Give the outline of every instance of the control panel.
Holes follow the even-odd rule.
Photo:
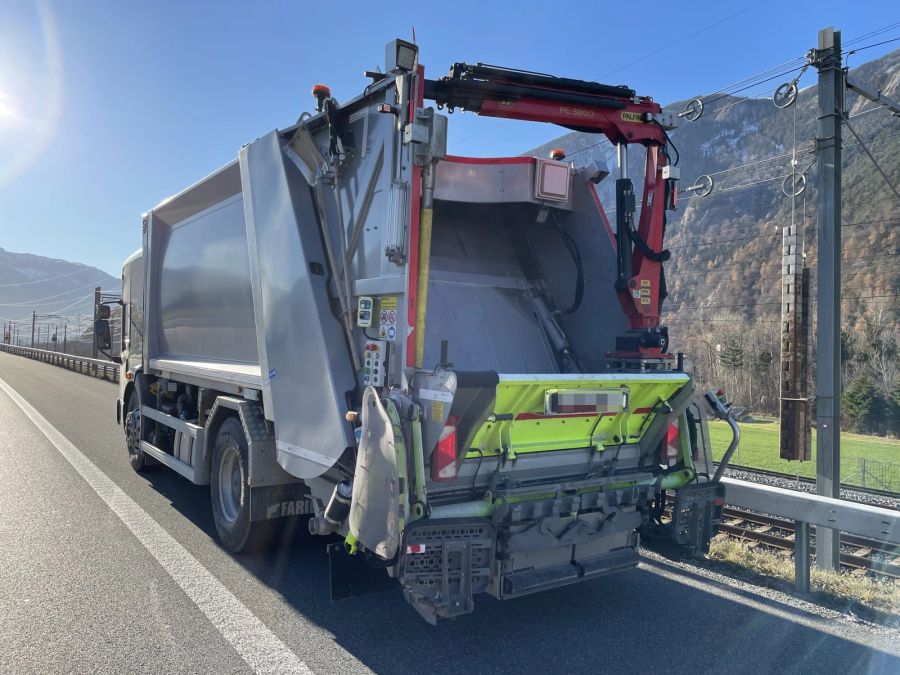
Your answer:
[[[367,340],[365,344],[363,359],[363,367],[362,372],[364,384],[378,387],[384,385],[387,366],[387,342],[379,340]]]
[[[362,296],[358,298],[357,327],[367,328],[372,325],[373,305],[373,299],[369,296]]]

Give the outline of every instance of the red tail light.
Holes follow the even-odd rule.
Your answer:
[[[435,481],[445,481],[455,479],[457,475],[457,427],[458,417],[450,416],[447,420],[432,455],[431,466],[431,478]]]
[[[669,425],[667,430],[665,442],[665,460],[670,465],[674,464],[678,455],[680,438],[678,421],[676,421]]]

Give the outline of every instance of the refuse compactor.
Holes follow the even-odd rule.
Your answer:
[[[667,133],[673,126],[658,104],[626,87],[458,62],[445,77],[427,79],[417,46],[398,39],[387,45],[385,71],[373,73],[362,94],[340,105],[324,85],[314,87],[316,109],[285,129],[272,131],[241,148],[236,160],[144,214],[142,248],[124,263],[120,394],[116,406],[131,464],[138,471],[162,463],[196,484],[209,485],[216,530],[224,547],[237,552],[259,541],[276,521],[300,517],[315,535],[339,535],[343,543],[331,547],[335,592],[355,593],[346,561],[358,560],[396,580],[411,605],[429,622],[470,612],[480,591],[506,599],[635,567],[641,534],[688,555],[705,552],[720,520],[725,488],[717,480],[737,442],[737,429],[721,396],[696,396],[680,355],[671,354],[659,311],[665,296],[665,218],[677,205],[677,160]],[[466,158],[446,154],[449,113],[457,110],[488,116],[551,123],[594,134],[619,148],[615,178],[597,161],[578,167],[558,150],[549,157]],[[717,473],[713,473],[706,419],[711,413],[731,423],[736,435]],[[611,223],[596,189],[603,180],[615,181],[616,202]],[[636,191],[628,164],[628,145],[641,151],[643,183]],[[108,320],[98,312],[99,346],[108,348]],[[666,496],[675,496],[671,516],[665,514]]]

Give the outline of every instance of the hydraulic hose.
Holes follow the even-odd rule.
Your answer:
[[[576,271],[576,283],[573,301],[569,308],[559,311],[563,314],[568,315],[575,313],[580,308],[583,299],[585,283],[583,263],[578,247],[576,243],[569,233],[564,230],[555,211],[551,210],[552,215],[555,227],[563,241],[573,261]]]

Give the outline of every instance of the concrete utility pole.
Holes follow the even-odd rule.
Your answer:
[[[35,326],[36,316],[36,312],[37,311],[33,310],[32,320],[31,339],[31,348],[34,348]]]
[[[817,366],[816,397],[817,455],[817,494],[838,499],[840,490],[841,314],[841,138],[844,101],[844,77],[841,53],[841,33],[827,27],[819,32],[814,64],[818,72],[818,131],[816,142],[818,185]],[[823,569],[837,570],[840,563],[840,536],[838,531],[818,527],[816,534],[816,565]]]

